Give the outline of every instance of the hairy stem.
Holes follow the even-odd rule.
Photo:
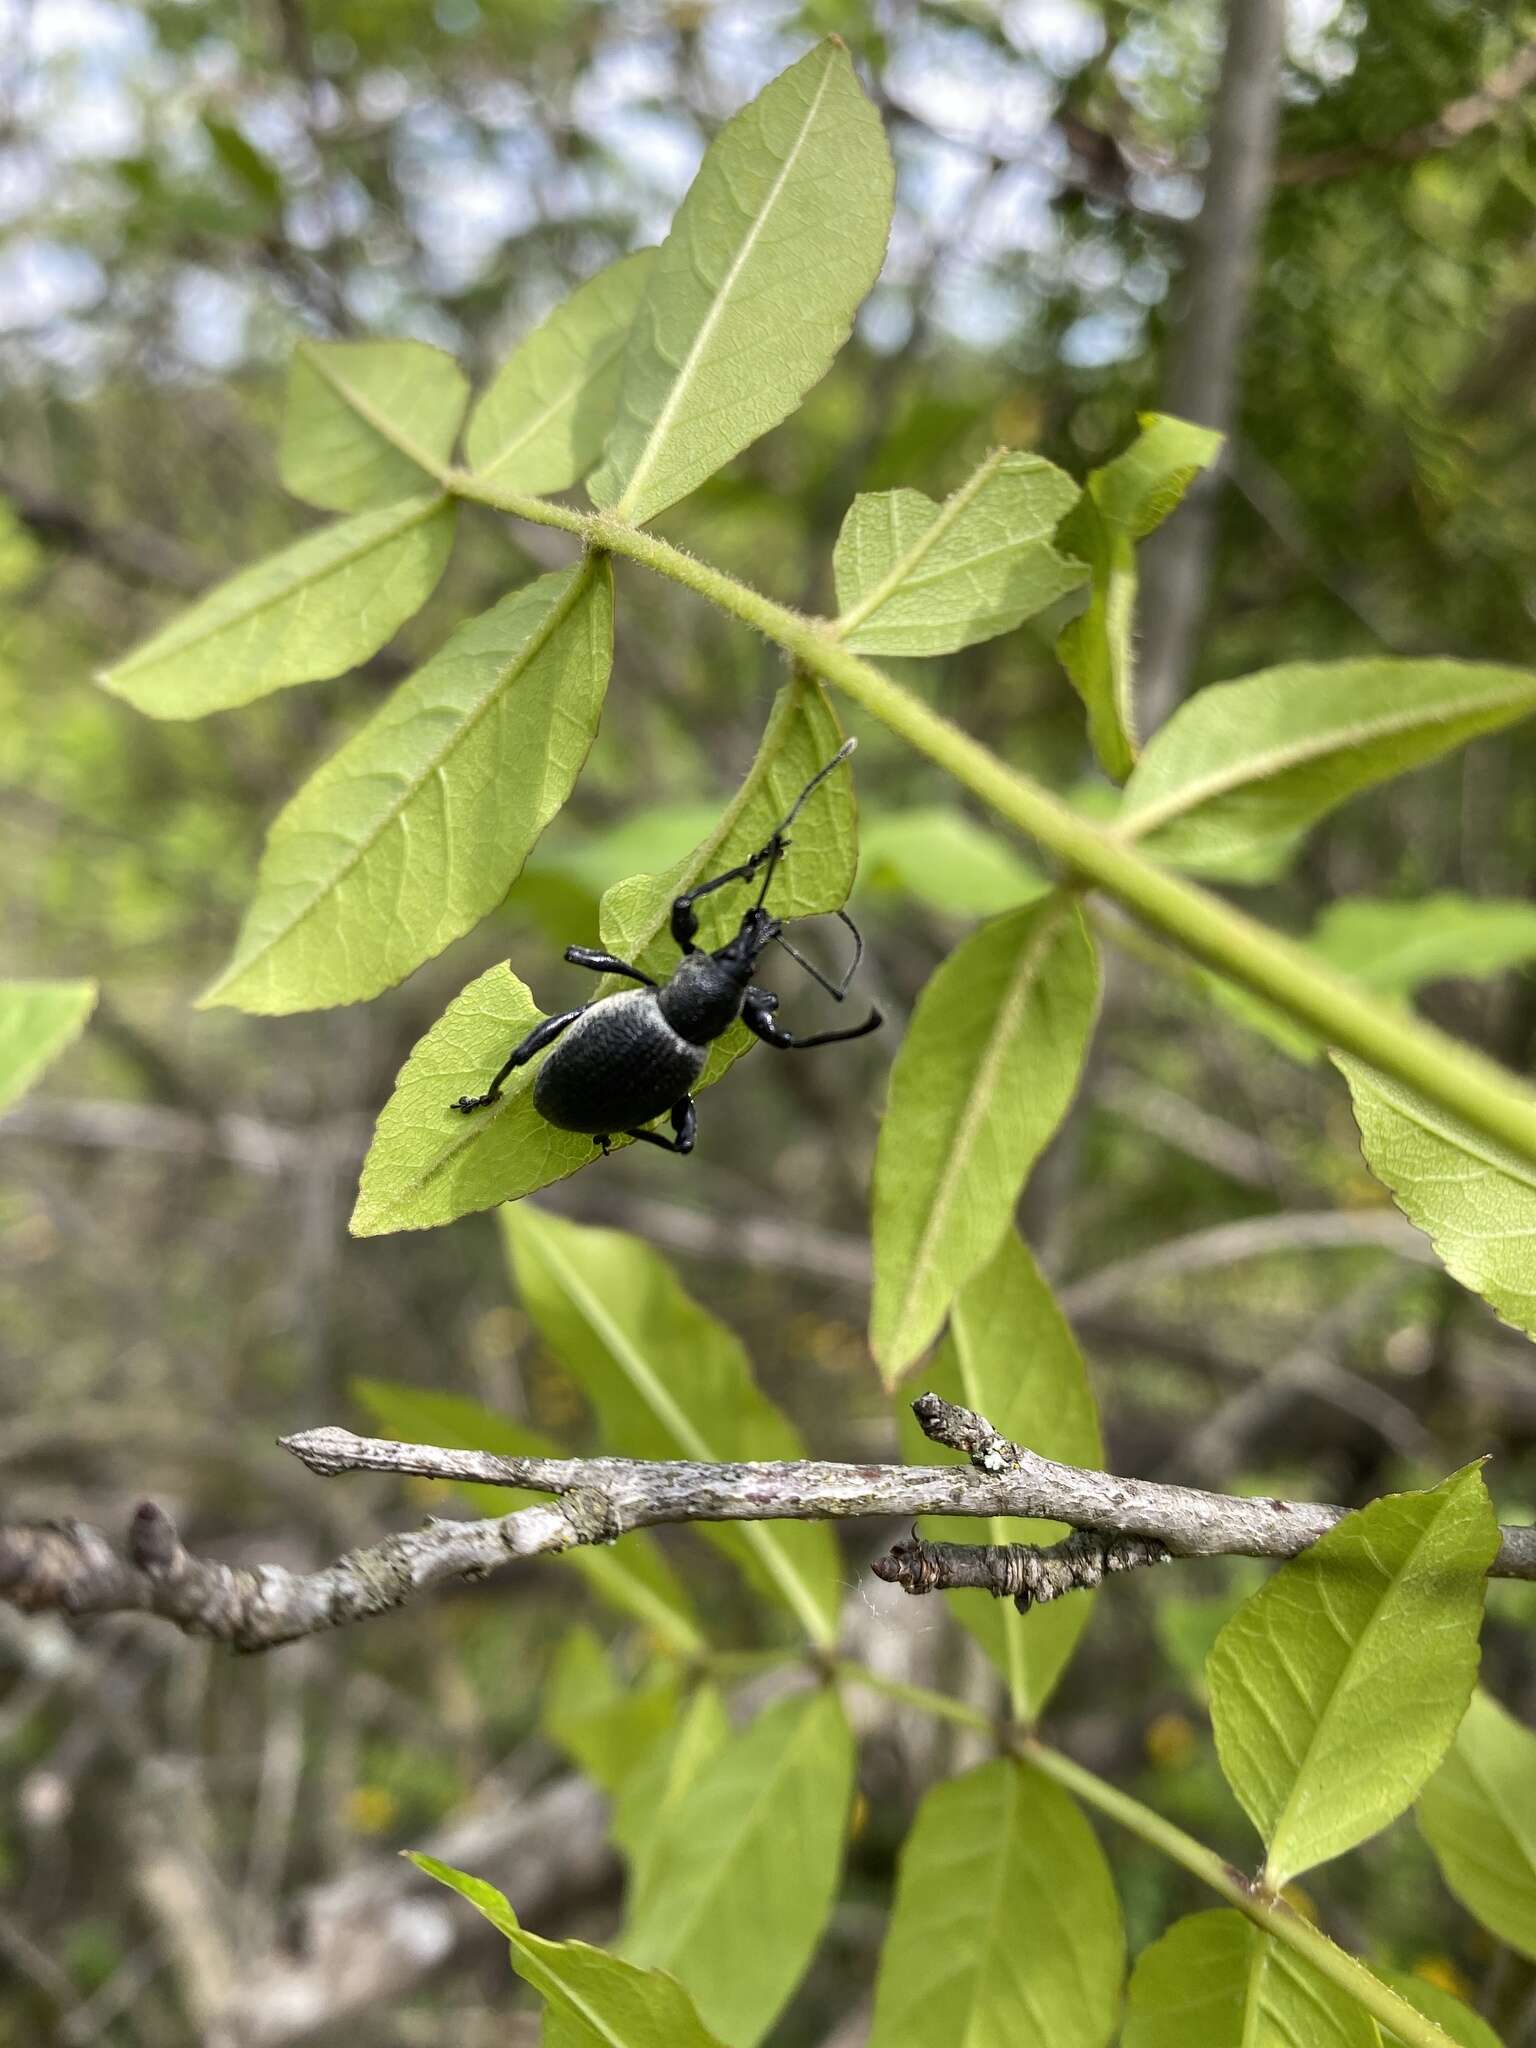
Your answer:
[[[1379,1006],[1295,945],[1206,891],[1148,859],[1123,832],[1080,816],[1051,792],[1014,769],[869,662],[840,646],[829,624],[800,615],[653,535],[604,514],[586,514],[450,472],[443,479],[457,495],[581,536],[588,544],[630,559],[680,584],[759,631],[939,766],[1087,882],[1102,888],[1151,928],[1171,938],[1196,959],[1272,1003],[1323,1039],[1392,1077],[1536,1166],[1536,1099],[1517,1090],[1500,1068],[1420,1020]]]

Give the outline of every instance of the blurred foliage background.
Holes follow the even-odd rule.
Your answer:
[[[599,4],[570,0],[0,0],[0,896],[8,974],[100,977],[105,994],[89,1035],[0,1133],[0,1444],[8,1512],[81,1515],[115,1530],[141,1494],[164,1499],[200,1548],[307,1563],[449,1503],[431,1486],[311,1479],[271,1446],[280,1430],[363,1417],[348,1387],[359,1375],[463,1394],[581,1446],[586,1418],[517,1307],[490,1218],[425,1235],[351,1242],[344,1227],[365,1135],[409,1047],[471,975],[508,956],[550,1010],[587,988],[559,951],[593,937],[601,887],[682,851],[746,766],[779,674],[779,657],[680,592],[622,568],[614,688],[579,791],[498,917],[376,1004],[279,1021],[189,1007],[228,950],[268,819],[301,778],[453,623],[569,553],[564,536],[474,517],[428,610],[362,672],[190,726],[153,724],[93,688],[92,675],[195,592],[307,524],[274,479],[281,378],[296,338],[416,335],[457,352],[479,377],[577,281],[662,232],[714,127],[817,34],[844,35],[886,117],[900,177],[891,257],[850,347],[801,412],[664,520],[668,535],[794,604],[827,605],[831,540],[857,488],[951,489],[992,444],[1036,448],[1078,475],[1122,446],[1169,379],[1226,21],[1210,0]],[[619,1888],[597,1798],[539,1731],[541,1691],[576,1583],[546,1566],[251,1663],[120,1620],[73,1630],[0,1612],[0,2042],[497,2044],[534,2038],[496,1944],[401,1876],[394,1849],[430,1846],[505,1885],[541,1932],[609,1933]],[[1277,146],[1192,685],[1293,658],[1431,652],[1529,665],[1536,640],[1536,8],[1439,0],[1293,0]],[[1147,1475],[1356,1501],[1488,1452],[1505,1519],[1536,1503],[1536,1390],[1524,1344],[1436,1270],[1363,1170],[1343,1088],[1105,912],[1111,972],[1085,1097],[1036,1176],[1022,1218],[1089,1351],[1113,1466]],[[815,1063],[751,1061],[705,1103],[700,1151],[686,1164],[642,1150],[576,1176],[551,1203],[649,1236],[748,1344],[762,1379],[823,1456],[895,1456],[896,1430],[866,1357],[864,1207],[891,1033]],[[1202,1653],[1250,1574],[1190,1567],[1106,1594],[1050,1721],[1055,1738],[1247,1863],[1253,1843],[1216,1773],[1200,1703]],[[1343,898],[1532,897],[1536,737],[1518,731],[1352,805],[1244,901],[1299,934]],[[896,1023],[969,921],[1018,898],[1032,860],[876,732],[859,754],[869,984]],[[1532,1967],[1486,1945],[1403,1824],[1317,1881],[1342,1939],[1492,2001],[1512,2043],[1536,2041]],[[956,1743],[885,1715],[865,1746],[866,1811],[832,1938],[774,2045],[856,2043],[905,1815]],[[947,660],[905,665],[917,687],[1014,761],[1091,801],[1081,715],[1043,632],[1029,629]],[[889,1673],[991,1686],[938,1607],[886,1595],[863,1569],[889,1531],[844,1529],[851,1638]],[[1503,946],[1495,972],[1401,988],[1438,1020],[1525,1072],[1536,1049],[1536,977]],[[1532,1589],[1495,1588],[1485,1668],[1515,1710],[1536,1715]],[[1114,1843],[1133,1941],[1198,1902],[1176,1873]],[[675,1543],[724,1641],[749,1649],[767,1627],[697,1542]]]

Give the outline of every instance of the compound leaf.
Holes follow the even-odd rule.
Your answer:
[[[1199,1912],[1181,1919],[1138,1957],[1129,1985],[1121,2048],[1273,2048],[1379,2048],[1381,2036],[1371,2016],[1294,1952],[1232,1909]]]
[[[585,1579],[594,1594],[644,1626],[657,1641],[680,1655],[696,1654],[706,1646],[693,1603],[656,1541],[646,1531],[631,1531],[620,1546],[583,1545],[554,1555],[555,1560]],[[353,1379],[350,1392],[375,1423],[403,1442],[484,1451],[503,1456],[559,1457],[566,1454],[549,1439],[463,1396],[365,1379]],[[499,1516],[547,1496],[517,1489],[464,1483],[454,1489],[487,1516]]]
[[[279,688],[332,677],[373,655],[426,601],[446,565],[454,530],[453,504],[436,494],[409,499],[324,526],[224,582],[99,678],[102,685],[150,716],[180,720],[242,705]]]
[[[709,1461],[799,1458],[805,1453],[795,1430],[756,1386],[745,1351],[736,1338],[687,1295],[664,1260],[635,1236],[571,1223],[531,1206],[504,1210],[502,1221],[520,1296],[546,1342],[595,1406],[605,1450],[628,1457]],[[814,1642],[833,1638],[841,1596],[836,1544],[825,1522],[701,1523],[699,1532],[732,1557],[759,1586],[787,1606]]]
[[[462,627],[297,793],[271,827],[258,885],[229,966],[202,999],[269,1015],[363,1000],[392,985],[471,928],[502,900],[540,833],[568,798],[596,732],[608,678],[612,647],[612,584],[607,561],[590,558],[579,568],[545,575]]]
[[[1058,554],[1050,536],[1079,495],[1077,483],[1042,457],[998,449],[941,505],[911,488],[858,496],[845,518],[833,556],[839,615],[833,630],[851,649],[874,654],[917,656],[949,652],[1009,631],[1085,580],[1083,566]]]
[[[1111,1875],[1093,1831],[1067,1794],[1026,1765],[999,1759],[927,1791],[901,1855],[894,1908],[881,1955],[869,2048],[1074,2048],[1103,2048],[1115,2028],[1124,1970],[1124,1934]]]
[[[898,890],[939,913],[956,917],[987,917],[1045,894],[1050,884],[1005,839],[974,821],[958,808],[935,806],[861,816],[859,827],[860,864],[858,878],[859,889]]]
[[[511,1967],[543,1998],[546,2010],[546,2041],[564,2048],[723,2048],[718,2039],[705,2028],[691,1999],[676,1979],[659,1970],[643,1969],[575,1939],[558,1943],[530,1934],[521,1927],[504,1895],[490,1885],[427,1856],[411,1853],[410,1860],[426,1874],[460,1894],[509,1939]]]
[[[1092,585],[1088,608],[1059,635],[1058,653],[1088,711],[1090,739],[1102,767],[1113,780],[1124,781],[1135,764],[1133,632],[1137,586],[1135,543],[1158,525],[1176,507],[1193,478],[1217,458],[1223,437],[1209,430],[1165,415],[1142,415],[1139,437],[1114,461],[1090,473],[1083,497],[1064,522],[1059,537],[1062,549],[1089,564]]]
[[[1507,1323],[1536,1336],[1536,1175],[1529,1163],[1477,1133],[1390,1078],[1342,1054],[1333,1055],[1349,1084],[1363,1152],[1372,1172],[1389,1188],[1400,1210],[1429,1236],[1450,1274],[1483,1297]]]
[[[956,1293],[996,1253],[1030,1168],[1059,1123],[1075,1088],[1097,1008],[1098,978],[1095,951],[1074,900],[1057,893],[983,925],[944,962],[923,991],[893,1067],[874,1168],[872,1349],[890,1384],[933,1339]]]
[[[846,47],[828,38],[777,78],[717,134],[651,268],[624,358],[617,417],[589,489],[594,503],[638,524],[677,501],[788,414],[826,371],[851,330],[854,313],[880,270],[891,219],[893,171],[880,120],[858,84]]]
[[[1309,827],[1348,796],[1428,762],[1478,736],[1495,731],[1536,711],[1536,673],[1491,665],[1443,660],[1374,659],[1284,666],[1198,691],[1150,741],[1126,788],[1120,826],[1159,858],[1188,868],[1217,867]]]
[[[608,266],[575,291],[517,346],[480,399],[471,417],[465,440],[466,461],[479,480],[522,492],[549,493],[567,489],[584,477],[598,458],[615,412],[625,344],[657,251],[645,248]]]
[[[1275,1889],[1375,1834],[1412,1803],[1449,1748],[1475,1682],[1486,1570],[1499,1544],[1497,1524],[1478,1467],[1473,1464],[1429,1491],[1387,1496],[1348,1516],[1247,1599],[1221,1631],[1206,1668],[1217,1749],[1227,1780],[1268,1846],[1265,1878]]]
[[[1095,1404],[1078,1344],[1026,1245],[1010,1230],[994,1258],[955,1296],[946,1337],[925,1370],[924,1385],[949,1400],[986,1415],[1003,1436],[1060,1462],[1095,1468],[1102,1466],[1102,1446]],[[1065,1667],[1091,1612],[1093,1594],[1073,1594],[1022,1615],[1013,1602],[960,1593],[950,1597],[955,1616],[982,1645],[1007,1680],[1016,1718],[1036,1719]],[[1069,1532],[1064,1524],[994,1517],[987,1522],[985,1540],[994,1544],[1054,1542]],[[924,1526],[935,1540],[974,1541],[981,1535],[974,1522],[931,1516]],[[925,1462],[934,1455],[908,1413],[902,1424],[911,1456]]]
[[[354,513],[388,506],[427,487],[449,462],[469,396],[468,382],[456,362],[442,350],[415,340],[380,342],[302,342],[296,350],[290,374],[279,462],[281,481],[295,496],[327,509]]]
[[[29,1089],[49,1064],[80,1035],[96,1003],[98,990],[94,980],[72,981],[0,981],[0,1112],[8,1107]]]
[[[1520,1724],[1488,1694],[1480,1692],[1474,1696],[1448,1756],[1419,1797],[1417,1823],[1431,1846],[1447,1886],[1468,1910],[1501,1941],[1536,1962],[1536,1733]]]
[[[839,1875],[853,1781],[854,1746],[835,1692],[820,1690],[781,1700],[715,1751],[665,1817],[634,1885],[622,1948],[637,1963],[674,1972],[691,1994],[705,2022],[736,2048],[753,2048],[776,2019],[810,1961],[831,1909]]]

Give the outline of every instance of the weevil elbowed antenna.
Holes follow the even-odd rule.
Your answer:
[[[790,847],[789,830],[816,789],[856,748],[852,737],[809,780],[768,840],[747,861],[697,884],[673,900],[668,930],[682,957],[666,982],[660,984],[643,969],[598,948],[567,947],[566,961],[641,984],[541,1021],[511,1053],[483,1095],[460,1097],[450,1108],[468,1115],[497,1101],[510,1074],[553,1045],[531,1088],[534,1109],[555,1127],[590,1136],[605,1155],[616,1132],[681,1155],[691,1152],[696,1141],[697,1113],[691,1091],[704,1071],[708,1048],[738,1017],[760,1041],[780,1051],[804,1050],[854,1039],[878,1029],[883,1021],[877,1008],[858,1026],[801,1037],[776,1020],[780,997],[752,981],[757,960],[770,944],[779,943],[835,1000],[842,1001],[863,953],[863,938],[844,910],[836,913],[854,935],[855,959],[839,985],[828,980],[783,937],[783,922],[764,907],[772,875]],[[734,935],[714,951],[698,946],[697,901],[721,888],[759,876],[763,878]],[[641,1127],[668,1112],[672,1138]]]

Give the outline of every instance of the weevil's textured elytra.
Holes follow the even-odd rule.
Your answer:
[[[546,1120],[562,1129],[592,1136],[605,1155],[616,1132],[681,1155],[692,1152],[698,1120],[692,1090],[703,1073],[708,1047],[739,1017],[762,1042],[780,1050],[803,1050],[861,1037],[881,1026],[878,1009],[854,1028],[799,1037],[774,1021],[780,998],[752,982],[757,961],[770,944],[779,943],[837,1000],[843,1000],[863,950],[851,918],[838,913],[855,937],[855,955],[840,984],[830,983],[783,937],[783,924],[763,908],[772,874],[789,847],[788,829],[811,794],[854,749],[851,738],[807,784],[770,838],[748,861],[697,885],[673,902],[669,930],[683,957],[669,979],[660,985],[642,970],[600,950],[571,946],[564,957],[575,964],[628,978],[642,985],[545,1019],[515,1048],[482,1096],[460,1098],[452,1107],[467,1115],[496,1101],[509,1075],[549,1046],[554,1047],[533,1081],[533,1105]],[[715,890],[762,875],[761,886],[734,936],[713,952],[697,947],[696,901]],[[642,1127],[669,1112],[672,1138]]]

